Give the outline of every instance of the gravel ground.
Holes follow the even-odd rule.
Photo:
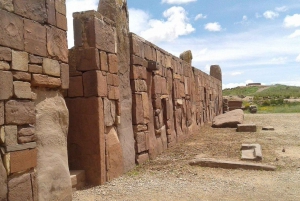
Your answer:
[[[137,167],[129,173],[102,186],[88,187],[73,194],[73,200],[77,201],[116,200],[164,200],[162,201],[171,200],[233,200],[296,201],[300,200],[300,123],[299,125],[300,114],[245,114],[245,123],[255,123],[258,127],[258,132],[254,133],[238,133],[233,129],[216,129],[212,128],[208,125],[202,128],[199,134],[195,134],[186,141],[175,146],[169,149],[155,160],[151,161],[144,165]],[[258,143],[262,145],[263,163],[277,166],[277,171],[273,172],[248,170],[232,170],[189,166],[188,162],[198,154],[204,157],[236,161],[240,161],[240,147],[242,143]],[[274,126],[275,131],[262,131],[261,128],[268,125]],[[285,152],[281,152],[284,148]]]

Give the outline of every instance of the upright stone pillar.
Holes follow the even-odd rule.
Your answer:
[[[132,93],[130,85],[130,54],[129,31],[129,22],[127,6],[127,0],[100,0],[98,10],[102,15],[114,21],[116,25],[117,47],[117,54],[119,62],[118,68],[120,69],[118,73],[120,81],[120,93],[121,115],[121,121],[117,128],[119,137],[123,152],[124,172],[131,170],[135,165],[135,150],[134,146],[135,142],[134,137],[132,123]]]

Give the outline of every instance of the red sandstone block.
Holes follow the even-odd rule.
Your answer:
[[[108,54],[108,58],[109,72],[112,73],[116,73],[114,74],[118,73],[118,58],[116,54]]]
[[[119,100],[120,96],[119,87],[112,86],[108,86],[108,98],[112,100]]]
[[[131,80],[131,87],[133,92],[147,92],[147,84],[145,80]]]
[[[108,69],[108,60],[106,52],[100,51],[99,55],[100,53],[100,67],[102,71],[106,71],[107,73]]]
[[[95,48],[86,48],[84,49],[80,49],[75,53],[77,58],[76,61],[76,69],[79,71],[84,71],[99,70],[100,68],[100,63],[98,50]]]
[[[16,81],[29,81],[30,83],[31,79],[31,74],[26,72],[16,71],[12,71],[13,76],[13,80]]]
[[[15,81],[13,82],[14,88],[14,97],[20,99],[32,99],[32,97],[31,84],[28,82]]]
[[[55,0],[46,0],[47,16],[48,16],[47,21],[50,24],[55,26],[56,24],[56,17],[55,4]]]
[[[29,72],[31,73],[38,74],[42,74],[43,71],[42,66],[33,64],[29,64]]]
[[[144,44],[138,36],[134,34],[131,34],[130,40],[131,44],[131,53],[142,58],[144,58]]]
[[[7,71],[0,71],[0,100],[6,100],[12,97],[13,93],[13,76],[11,72]]]
[[[35,115],[35,107],[33,102],[27,101],[21,101],[11,100],[5,103],[5,120],[6,124],[20,125],[27,124],[34,124],[36,116]]]
[[[142,93],[143,108],[144,118],[144,123],[146,124],[150,122],[150,116],[149,101],[148,94],[146,93]]]
[[[4,102],[2,101],[0,101],[0,126],[4,124]]]
[[[12,51],[12,68],[13,70],[24,71],[24,72],[28,71],[28,62],[29,64],[28,54],[27,52],[19,51]]]
[[[137,65],[132,65],[131,71],[130,74],[130,78],[133,79],[141,79],[146,80],[147,78],[147,71],[145,67],[135,66]]]
[[[60,73],[61,71],[59,62],[56,60],[51,59],[47,58],[44,58],[43,61],[43,74],[44,74],[56,77],[60,77]]]
[[[58,78],[51,77],[47,75],[33,74],[32,77],[31,85],[34,86],[40,87],[53,88],[57,88],[61,86],[61,80],[62,79]]]
[[[0,61],[0,70],[6,70],[6,71],[10,70],[10,64],[9,63],[4,61]]]
[[[26,150],[14,152],[10,152],[10,167],[11,173],[15,173],[18,172],[28,170],[28,169],[36,167],[37,163],[37,151],[36,149],[32,149],[30,150]]]
[[[147,44],[144,44],[144,51],[145,57],[146,59],[151,61],[155,61],[157,60],[156,57],[156,50],[151,46]]]
[[[132,95],[133,107],[132,105],[133,111],[132,109],[133,113],[132,115],[133,119],[133,124],[137,125],[140,124],[144,124],[144,115],[143,108],[142,95],[140,94],[134,94]]]
[[[46,5],[45,0],[32,0],[28,1],[20,0],[14,0],[14,12],[17,13],[17,14],[30,19],[43,23],[45,21],[46,21],[47,16],[46,9]]]
[[[67,40],[67,36],[66,32],[60,29],[50,26],[52,27],[47,27],[47,46],[48,54],[53,57],[56,57],[63,62],[68,63],[68,51]]]
[[[11,61],[12,59],[12,50],[10,48],[4,47],[0,47],[0,61]]]
[[[56,26],[61,29],[67,31],[67,20],[66,16],[58,12],[56,12]]]
[[[136,133],[135,134],[136,148],[136,152],[139,153],[146,151],[149,149],[149,133],[147,132],[138,132]]]
[[[55,7],[56,11],[66,16],[66,0],[55,0]]]
[[[107,87],[107,77],[103,75],[101,71],[88,71],[83,74],[84,97],[88,97],[95,96],[106,97],[108,92]]]
[[[137,164],[141,165],[142,164],[148,161],[149,159],[149,154],[148,153],[144,153],[142,154],[136,155],[136,160]]]
[[[69,97],[82,97],[84,95],[83,90],[83,80],[82,76],[78,76],[74,77],[70,77],[70,79],[68,94]]]
[[[156,75],[153,77],[153,81],[152,94],[162,94],[162,78],[160,76]]]
[[[135,65],[140,66],[147,67],[148,63],[147,60],[144,59],[135,55],[131,54],[131,65]]]
[[[60,72],[61,76],[61,81],[62,83],[61,88],[64,89],[68,89],[69,87],[69,78],[70,80],[69,73],[69,65],[67,64],[62,63],[60,64],[61,74]]]
[[[114,74],[107,73],[107,84],[113,86],[119,86],[119,79],[118,75]]]
[[[0,17],[1,21],[0,26],[0,45],[13,48],[20,50],[24,50],[23,25],[23,19],[20,17],[12,13],[7,12],[1,9],[0,10]]]
[[[46,43],[46,28],[38,23],[31,20],[24,19],[24,35],[25,51],[33,54],[45,57],[47,56]]]
[[[32,64],[42,64],[43,60],[43,57],[41,57],[30,54],[29,57],[29,63]]]
[[[30,173],[26,173],[24,174],[18,175],[8,180],[8,190],[9,188],[8,196],[8,200],[19,201],[29,200],[33,200],[32,189],[32,185],[31,180]]]

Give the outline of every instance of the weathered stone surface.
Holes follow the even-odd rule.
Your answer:
[[[148,64],[148,61],[142,58],[135,55],[131,54],[131,61],[130,59],[131,65],[134,65],[147,68]]]
[[[36,142],[31,142],[29,143],[22,144],[10,145],[5,147],[5,151],[8,152],[22,151],[23,150],[32,149],[36,148]]]
[[[100,68],[100,63],[98,49],[96,48],[87,48],[83,49],[79,49],[77,55],[76,53],[77,59],[77,65],[76,69],[79,71],[84,71],[99,70]]]
[[[99,58],[100,56],[100,66],[102,71],[106,71],[107,72],[109,70],[108,65],[108,60],[106,52],[100,51],[99,55],[100,54]]]
[[[36,141],[35,129],[34,127],[18,126],[18,143],[20,144],[32,142]]]
[[[45,0],[32,0],[28,2],[26,2],[22,0],[14,0],[14,9],[15,13],[16,13],[27,18],[43,23],[46,19],[47,15],[46,14],[46,7]]]
[[[1,136],[4,136],[4,144],[5,146],[16,145],[17,143],[17,126],[11,125],[8,125],[1,127]]]
[[[119,86],[119,82],[120,83],[118,75],[109,73],[107,73],[107,84],[113,86]]]
[[[2,157],[0,157],[0,187],[1,185],[0,192],[0,200],[2,201],[6,201],[7,199],[7,174],[6,169],[5,169],[2,161]]]
[[[1,61],[0,62],[0,70],[9,70],[10,68],[10,67],[9,63]]]
[[[11,61],[12,59],[12,50],[10,48],[4,47],[0,47],[0,61]]]
[[[49,55],[58,59],[66,63],[68,63],[68,56],[67,37],[66,32],[57,28],[53,27],[47,27],[47,48]]]
[[[241,149],[242,153],[241,159],[244,160],[248,160],[261,161],[262,159],[262,150],[260,145],[258,144],[242,144],[242,145]]]
[[[105,146],[106,148],[105,141],[104,124],[103,103],[102,98],[92,97],[90,98],[85,98],[67,99],[67,105],[69,110],[70,122],[69,132],[68,139],[68,145],[69,163],[71,169],[81,169],[85,170],[87,182],[95,185],[104,184],[106,181]]]
[[[106,136],[106,148],[107,156],[106,154],[107,161],[107,165],[106,163],[107,169],[107,181],[111,181],[111,180],[120,176],[124,173],[124,169],[123,154],[121,145],[116,131],[115,128],[112,127]]]
[[[144,58],[144,43],[141,41],[144,39],[142,39],[138,36],[132,33],[130,36],[130,40],[131,46],[130,44],[131,49],[131,53],[142,58]]]
[[[42,66],[39,65],[29,64],[29,72],[31,73],[38,74],[42,74],[43,70]]]
[[[10,155],[10,171],[11,173],[15,173],[27,170],[31,168],[35,168],[37,164],[37,149],[27,149],[27,150],[11,152]]]
[[[56,15],[55,4],[55,0],[46,0],[47,16],[47,22],[50,24],[55,26],[56,24]]]
[[[139,163],[139,165],[143,164],[149,160],[149,154],[148,153],[145,153],[137,155],[136,161],[138,165]]]
[[[180,54],[180,59],[184,60],[186,62],[191,65],[193,57],[192,54],[191,50],[188,50]]]
[[[40,24],[35,22],[31,20],[24,19],[24,35],[25,51],[36,55],[43,56],[47,56],[46,43],[46,28]]]
[[[0,126],[4,124],[4,102],[2,101],[0,101]]]
[[[148,130],[148,126],[146,125],[135,125],[134,127],[133,125],[134,132],[148,131],[146,130]]]
[[[108,93],[106,76],[103,76],[102,72],[100,71],[88,71],[83,74],[83,76],[84,96],[87,97],[95,96],[106,97]]]
[[[56,12],[56,26],[61,29],[67,31],[67,20],[66,16],[58,12]]]
[[[133,94],[132,105],[133,103],[132,117],[133,123],[137,125],[138,124],[144,124],[144,113],[143,108],[142,95],[138,94]]]
[[[29,62],[28,58],[28,54],[27,52],[13,51],[12,52],[12,68],[13,70],[24,71],[28,71],[28,62]]]
[[[113,54],[108,54],[108,58],[109,72],[112,73],[118,73],[118,59],[117,55]]]
[[[37,56],[30,54],[29,57],[29,63],[34,64],[42,64],[43,62],[43,57]]]
[[[24,50],[23,26],[23,19],[20,17],[12,13],[7,12],[1,9],[0,10],[0,17],[1,21],[0,26],[0,30],[2,30],[0,33],[0,45],[13,48],[20,50]]]
[[[68,89],[69,87],[69,81],[70,83],[69,78],[70,80],[69,71],[69,65],[67,64],[61,63],[60,66],[61,74],[60,72],[61,76],[61,83],[62,81],[61,88],[64,89]]]
[[[31,79],[31,74],[26,72],[16,71],[12,71],[13,75],[13,80],[20,81],[29,81],[30,83]]]
[[[56,0],[55,3],[55,7],[56,11],[64,15],[66,15],[66,0]]]
[[[243,110],[239,109],[238,109],[222,114],[218,116],[214,117],[212,125],[212,127],[219,128],[225,128],[227,127],[236,128],[238,124],[242,124],[244,119],[244,115]]]
[[[0,8],[3,9],[4,9],[10,12],[13,12],[14,8],[13,5],[12,0],[1,0],[0,3]]]
[[[83,170],[70,170],[70,174],[72,186],[73,191],[75,190],[79,190],[83,188],[85,186],[86,182],[85,175],[85,171]]]
[[[119,100],[120,96],[120,92],[119,87],[112,86],[108,86],[108,98],[112,100]]]
[[[274,131],[275,130],[273,126],[265,126],[261,129],[263,130]]]
[[[116,108],[115,101],[111,101],[106,98],[103,99],[104,107],[104,116],[105,126],[109,127],[110,126],[114,125],[116,118]]]
[[[136,147],[136,151],[137,153],[141,153],[148,150],[149,148],[149,133],[147,132],[137,132],[136,134],[135,132]]]
[[[6,100],[12,97],[13,93],[13,76],[11,72],[5,71],[0,71],[0,100]]]
[[[12,178],[8,180],[8,190],[9,188],[8,196],[8,200],[20,201],[29,200],[33,200],[32,189],[31,178],[29,173],[24,173],[26,174],[19,175]]]
[[[43,74],[49,75],[51,76],[60,77],[60,71],[61,73],[60,65],[57,60],[47,59],[49,58],[44,58],[43,61]]]
[[[130,78],[133,79],[141,79],[146,80],[147,78],[147,72],[145,67],[141,67],[139,66],[133,65],[131,69],[131,74]]]
[[[15,81],[13,82],[14,88],[14,96],[19,99],[32,99],[32,97],[31,84],[28,82]]]
[[[5,122],[8,124],[14,124],[18,125],[29,124],[34,124],[35,122],[35,110],[34,103],[29,101],[21,101],[11,100],[5,103]]]
[[[68,95],[70,97],[82,97],[84,95],[83,90],[83,85],[82,76],[77,76],[75,77],[70,77],[70,82],[69,86]]]
[[[127,5],[127,1],[122,1],[100,0],[98,9],[100,13],[114,21],[115,19],[116,27],[116,31],[112,33],[107,31],[107,34],[110,34],[111,41],[117,42],[117,51],[113,51],[118,53],[118,67],[120,82],[120,90],[119,94],[121,106],[121,124],[117,128],[120,142],[122,147],[123,154],[124,168],[125,173],[135,167],[135,157],[134,138],[132,124],[132,95],[130,85],[130,54],[129,31],[129,23]],[[116,41],[111,38],[114,34],[118,35]],[[112,9],[104,5],[111,5]],[[114,16],[114,19],[111,19],[109,15]]]
[[[132,90],[135,92],[147,92],[147,84],[145,80],[132,80],[131,82]]]
[[[36,118],[35,131],[37,138],[38,149],[37,162],[37,172],[36,179],[38,186],[38,200],[72,200],[72,193],[68,162],[67,149],[67,137],[69,117],[67,108],[64,99],[59,91],[48,91],[45,89],[35,89],[34,91],[37,95],[37,99],[35,100],[36,112]]]
[[[32,80],[31,85],[34,86],[40,87],[53,88],[57,88],[61,86],[61,80],[60,78],[56,78],[45,75],[35,74],[32,75]]]
[[[227,169],[239,169],[254,170],[258,170],[275,171],[277,167],[268,165],[261,164],[244,162],[228,161],[219,160],[206,158],[197,158],[193,160],[188,163],[193,166],[196,165],[198,165],[202,167],[222,168]]]
[[[237,127],[237,132],[256,132],[257,128],[255,124],[238,124]]]

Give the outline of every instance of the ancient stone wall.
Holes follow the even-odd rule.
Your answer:
[[[0,169],[0,200],[16,201],[21,200],[71,200],[71,187],[67,157],[66,143],[68,124],[68,112],[61,91],[68,88],[69,82],[68,54],[66,33],[67,25],[65,0],[0,0],[0,7],[0,134],[0,146],[1,150]]]

